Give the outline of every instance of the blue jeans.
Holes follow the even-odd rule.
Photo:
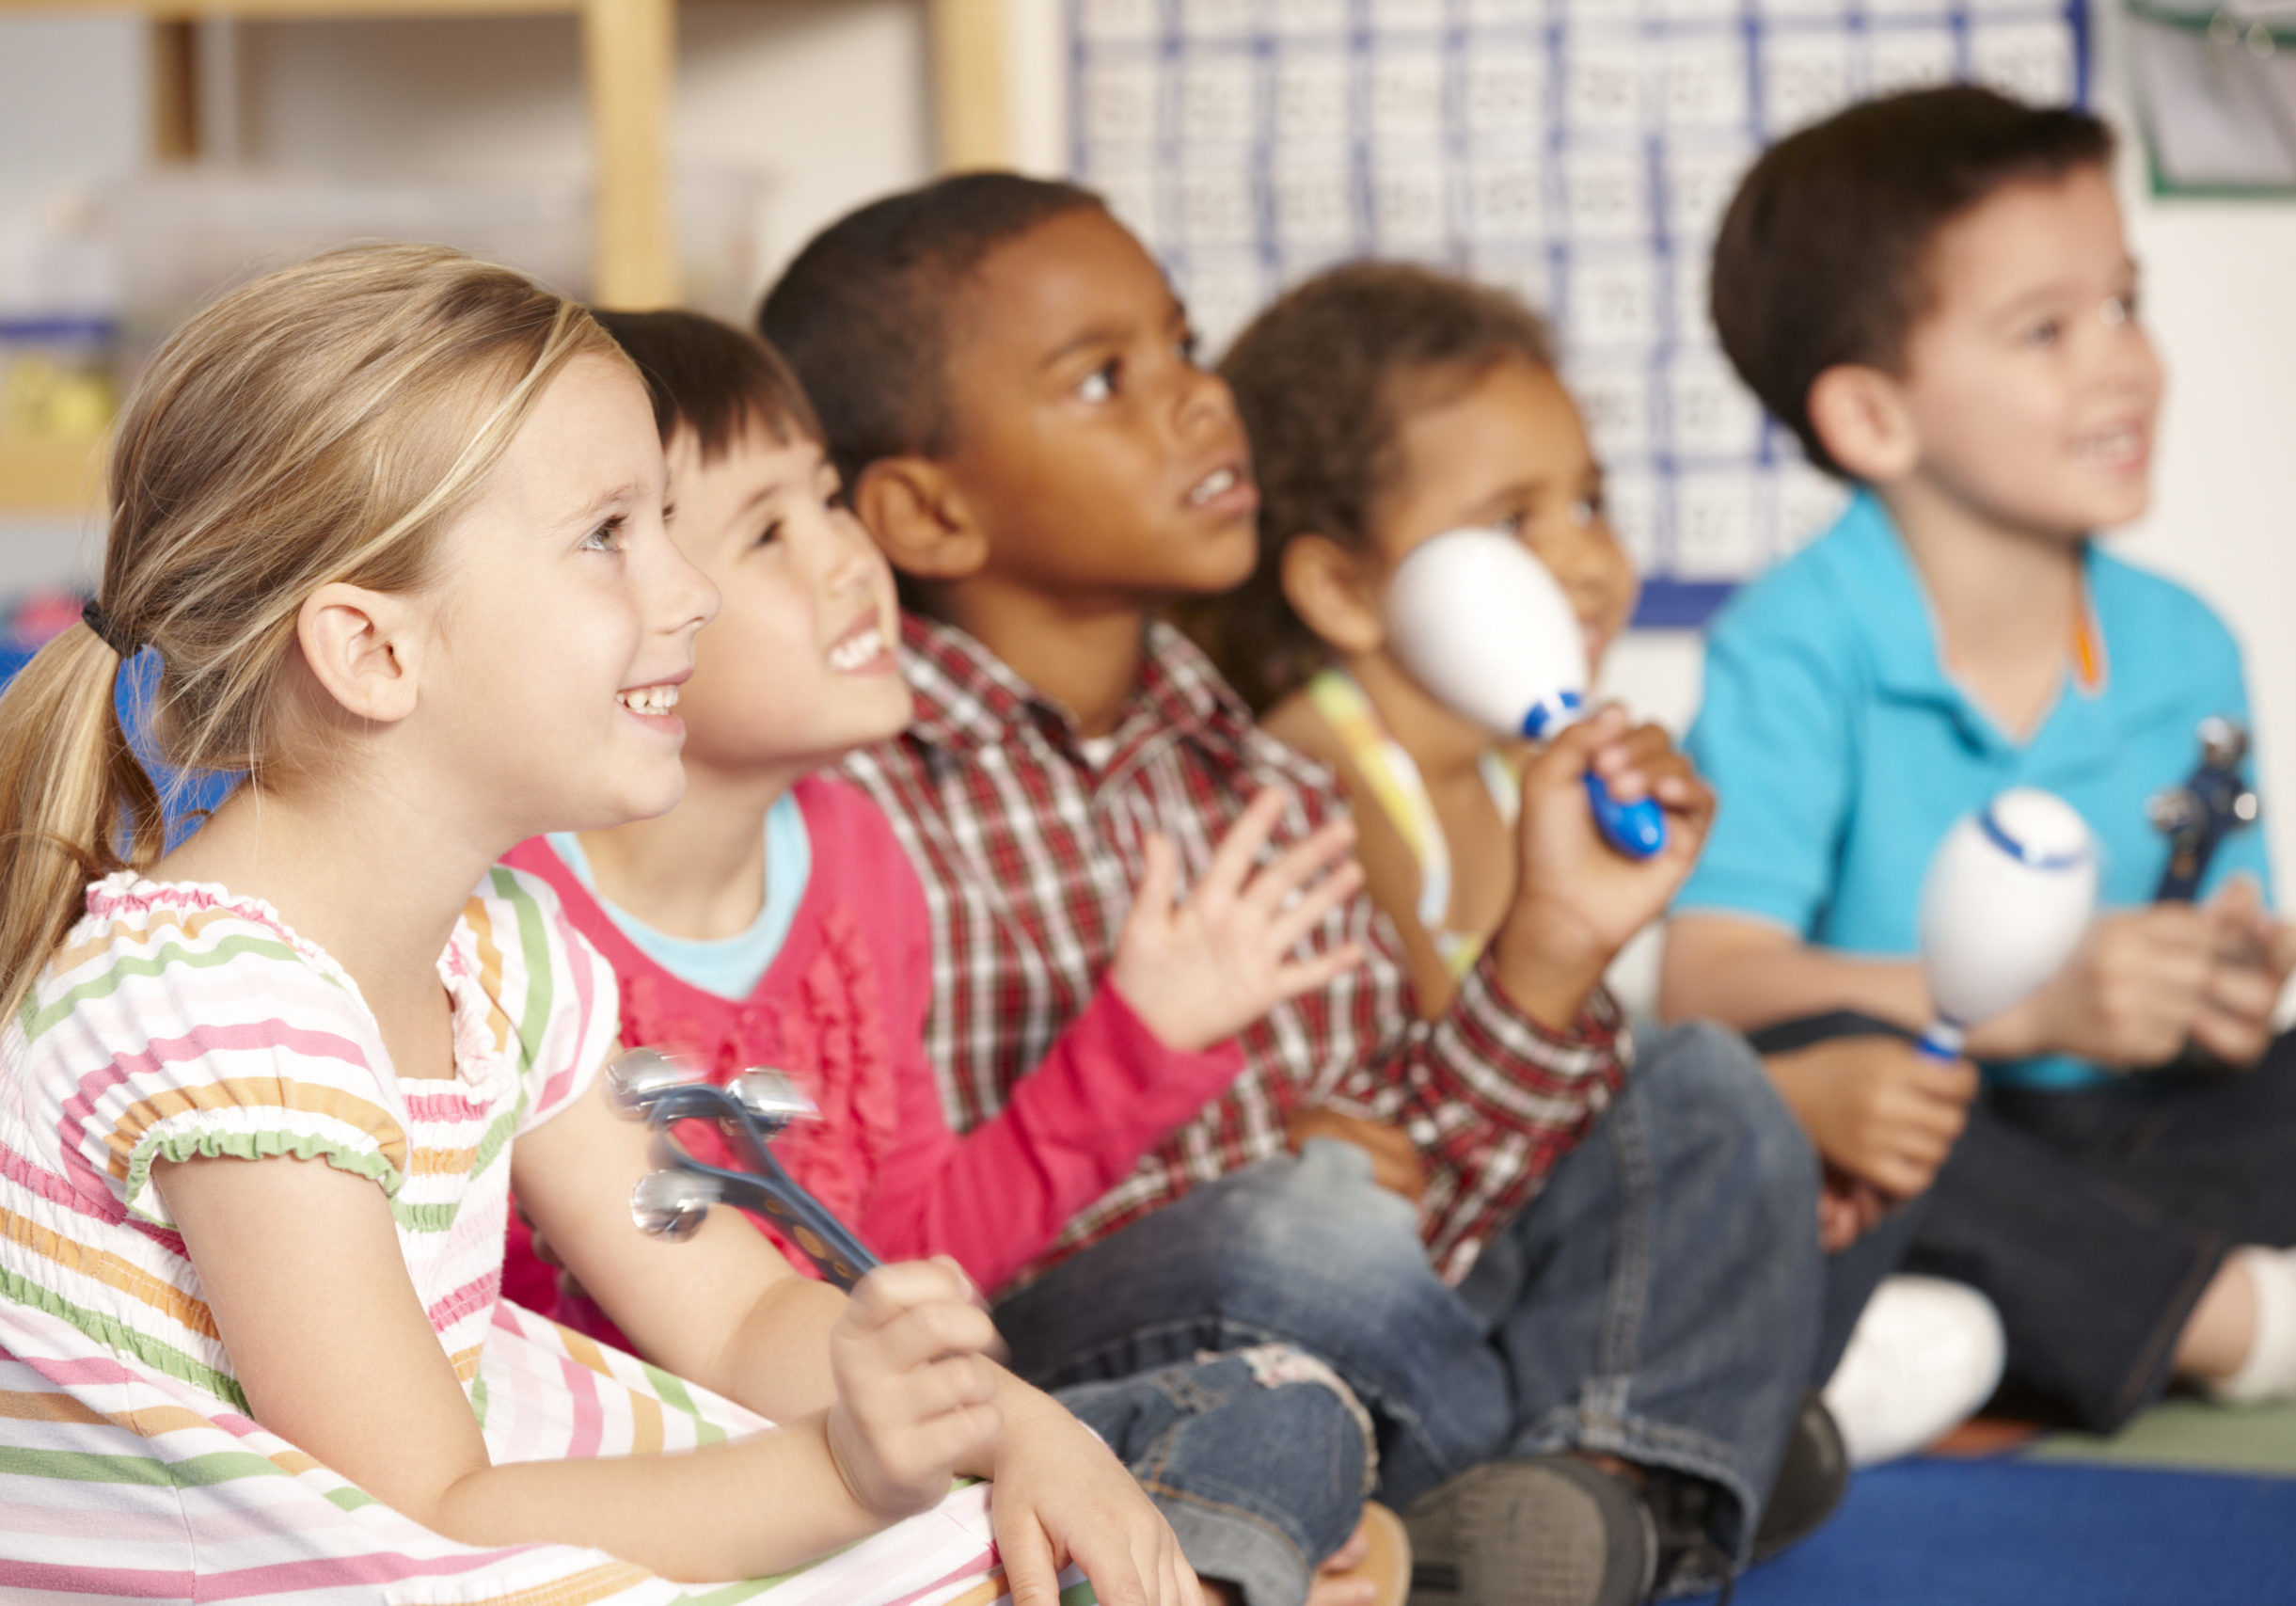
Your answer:
[[[1335,1386],[1299,1375],[1290,1346],[1265,1346],[1164,1368],[1117,1381],[1077,1385],[1060,1390],[1055,1397],[1112,1446],[1169,1521],[1190,1564],[1203,1577],[1238,1585],[1247,1606],[1302,1606],[1317,1565],[1345,1542],[1358,1519],[1370,1455],[1357,1406]]]
[[[1200,1351],[1287,1340],[1328,1360],[1370,1409],[1379,1431],[1381,1497],[1400,1507],[1470,1466],[1499,1457],[1582,1448],[1708,1478],[1731,1495],[1715,1536],[1741,1558],[1812,1374],[1823,1281],[1815,1229],[1816,1164],[1808,1145],[1741,1039],[1711,1026],[1691,1025],[1652,1040],[1620,1097],[1454,1291],[1433,1273],[1410,1203],[1374,1185],[1367,1157],[1352,1146],[1319,1140],[1208,1185],[1078,1255],[1003,1302],[996,1316],[1021,1374],[1048,1386],[1126,1376]]]

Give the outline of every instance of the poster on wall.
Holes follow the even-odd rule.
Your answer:
[[[1065,0],[1070,171],[1101,193],[1165,263],[1213,353],[1279,290],[1326,264],[1368,254],[1422,261],[1513,288],[1549,317],[1608,474],[1612,517],[1647,578],[1639,625],[1700,626],[1729,590],[1821,530],[1845,494],[1809,466],[1735,380],[1716,344],[1705,307],[1707,259],[1718,217],[1743,170],[1765,143],[1868,94],[1966,78],[2047,103],[2087,99],[2090,52],[2084,0]]]

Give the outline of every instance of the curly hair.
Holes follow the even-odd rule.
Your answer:
[[[1362,261],[1334,268],[1301,283],[1261,312],[1235,342],[1221,365],[1249,436],[1260,494],[1259,562],[1252,576],[1233,593],[1180,609],[1179,618],[1253,708],[1261,711],[1301,685],[1328,660],[1329,649],[1293,611],[1282,586],[1284,549],[1295,536],[1313,533],[1356,550],[1370,541],[1380,503],[1399,487],[1401,428],[1411,414],[1460,393],[1504,361],[1553,369],[1553,343],[1540,316],[1512,294],[1414,264]]]

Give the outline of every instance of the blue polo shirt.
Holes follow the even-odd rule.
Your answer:
[[[2093,691],[2068,681],[2041,725],[2023,742],[2008,737],[1944,672],[1929,602],[1910,558],[1881,502],[1861,492],[1835,526],[1808,548],[1734,596],[1712,626],[1706,647],[1703,704],[1686,745],[1722,800],[1709,845],[1675,907],[1772,921],[1812,944],[1862,955],[1913,957],[1920,890],[1930,857],[1953,823],[2005,787],[2031,785],[2059,794],[2087,819],[2102,847],[2101,907],[2149,903],[2168,857],[2167,842],[2146,819],[2146,800],[2190,774],[2199,756],[2196,726],[2211,714],[2249,722],[2239,646],[2216,614],[2186,589],[2085,545],[2086,589],[2106,667]],[[2214,859],[2203,896],[2238,872],[2254,876],[2272,898],[2263,833],[2253,827],[2235,831]],[[2062,1057],[1987,1067],[1994,1080],[2031,1086],[2077,1086],[2104,1074],[2089,1063]]]

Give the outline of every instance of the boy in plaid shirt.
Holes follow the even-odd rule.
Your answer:
[[[1621,944],[1666,907],[1702,843],[1713,798],[1661,732],[1607,710],[1554,740],[1524,777],[1522,877],[1509,919],[1443,1019],[1418,1022],[1392,929],[1358,896],[1307,939],[1317,951],[1356,943],[1368,963],[1274,1011],[1242,1039],[1244,1069],[1228,1089],[1071,1224],[998,1308],[1018,1369],[1042,1382],[1110,1377],[1186,1354],[1283,1337],[1325,1357],[1370,1406],[1381,1431],[1383,1497],[1407,1508],[1425,1598],[1593,1606],[1709,1582],[1753,1553],[1762,1498],[1787,1459],[1774,1506],[1806,1531],[1839,1494],[1843,1474],[1806,1391],[1822,1303],[1814,1159],[1742,1042],[1709,1027],[1669,1033],[1627,1077],[1632,1044],[1599,978]],[[916,722],[899,741],[851,757],[846,770],[881,803],[920,870],[936,930],[928,1054],[959,1127],[986,1119],[1102,986],[1135,888],[1199,875],[1234,819],[1267,787],[1287,797],[1279,842],[1303,836],[1342,806],[1330,773],[1265,735],[1208,663],[1155,613],[1166,600],[1232,587],[1253,565],[1257,498],[1242,428],[1223,383],[1196,363],[1184,312],[1137,241],[1085,190],[1008,175],[974,173],[873,203],[815,237],[766,298],[759,323],[804,380],[857,509],[900,574]],[[1670,847],[1646,864],[1610,853],[1590,826],[1582,781],[1591,768],[1623,798],[1655,795],[1671,817]]]

